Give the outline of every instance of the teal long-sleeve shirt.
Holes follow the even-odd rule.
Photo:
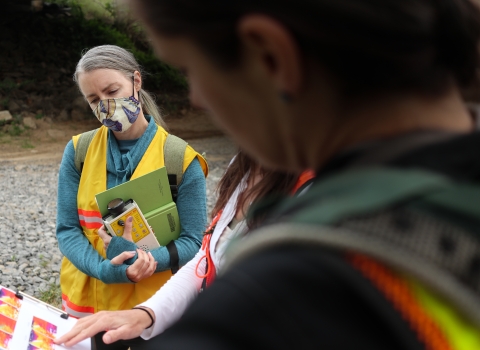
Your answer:
[[[107,259],[103,258],[93,247],[84,235],[79,222],[77,207],[77,195],[80,178],[80,174],[77,170],[74,163],[74,156],[75,152],[72,140],[66,146],[59,172],[57,211],[57,238],[60,250],[80,271],[105,283],[131,283],[126,274],[127,265],[111,265],[110,259],[125,251],[132,251],[136,250],[136,245],[120,237],[113,237],[107,249]],[[206,210],[206,183],[204,174],[198,160],[194,159],[184,173],[183,179],[178,188],[177,206],[181,225],[181,232],[179,237],[175,242],[179,255],[180,265],[186,264],[196,253],[200,246],[202,235],[207,223]],[[147,148],[154,135],[154,129],[151,121],[145,133],[140,139],[128,141],[109,140],[108,150],[110,154],[107,160],[107,189],[124,182],[118,175],[129,180],[144,151],[140,150],[132,151],[133,147]],[[165,246],[150,251],[158,263],[156,272],[170,269],[170,256]],[[131,169],[125,173],[119,172],[111,169],[118,167],[118,155],[127,163],[127,168]],[[112,165],[111,154],[116,158],[116,165]],[[114,138],[110,132],[109,139]]]

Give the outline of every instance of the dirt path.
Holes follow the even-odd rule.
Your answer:
[[[15,163],[32,162],[60,162],[65,146],[72,136],[99,127],[98,121],[93,117],[88,120],[82,121],[52,122],[42,119],[36,120],[37,128],[27,130],[19,136],[13,136],[0,132],[0,161],[11,161]],[[195,111],[189,111],[183,116],[165,117],[171,133],[183,138],[200,152],[206,152],[210,160],[223,162],[229,160],[235,151],[235,147],[211,121],[209,117],[203,113]]]

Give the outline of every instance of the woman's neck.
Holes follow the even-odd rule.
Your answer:
[[[250,173],[246,182],[246,186],[244,190],[241,195],[243,196],[246,193],[251,190],[254,186],[260,182],[262,178],[262,174],[259,168],[257,166],[254,171]],[[243,219],[249,208],[251,204],[251,201],[244,201],[242,207],[237,206],[236,210],[235,219],[239,221]],[[256,198],[256,194],[252,194],[254,195],[249,199],[254,199]]]
[[[432,98],[410,97],[383,100],[371,108],[359,109],[358,111],[351,113],[350,121],[343,130],[348,135],[352,143],[356,143],[376,138],[388,137],[392,135],[418,130],[439,130],[460,133],[468,132],[473,130],[474,126],[473,120],[465,104],[457,90],[454,90],[440,98]],[[363,124],[363,128],[359,127]]]
[[[310,148],[308,160],[310,168],[320,169],[330,158],[342,151],[358,144],[378,139],[391,137],[414,131],[425,130],[433,130],[448,131],[454,133],[465,133],[474,130],[474,122],[457,89],[453,89],[440,98],[431,98],[412,96],[385,98],[369,103],[353,104],[337,109],[330,120],[323,120],[322,129],[311,126],[311,130],[323,130],[322,135],[304,135],[305,140],[318,140],[317,144],[303,145],[304,148]]]

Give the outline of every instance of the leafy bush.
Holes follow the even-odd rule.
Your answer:
[[[182,74],[175,69],[159,61],[155,56],[138,23],[131,20],[125,21],[117,20],[103,16],[87,19],[78,1],[74,0],[57,0],[56,3],[70,7],[70,16],[60,15],[45,15],[41,13],[21,13],[9,17],[0,25],[3,34],[9,37],[8,41],[2,39],[2,50],[15,52],[19,48],[28,47],[28,54],[23,57],[24,62],[42,62],[55,65],[73,74],[76,64],[81,56],[82,51],[98,45],[111,44],[120,46],[132,52],[148,74],[144,87],[149,90],[158,92],[183,94],[186,92],[187,84]],[[7,89],[14,88],[13,82],[4,81],[0,88]],[[113,4],[106,8],[115,15]],[[88,2],[83,0],[81,5]]]
[[[11,136],[20,136],[25,130],[18,124],[12,124],[8,129],[8,134]]]

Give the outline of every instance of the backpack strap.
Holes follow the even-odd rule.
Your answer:
[[[177,197],[178,193],[178,187],[181,182],[183,178],[183,167],[185,151],[187,146],[187,142],[180,138],[168,133],[164,147],[164,161],[168,176],[171,191],[174,202],[176,202]]]
[[[480,315],[477,311],[480,307],[478,295],[453,278],[448,272],[422,257],[406,253],[397,243],[373,238],[365,239],[363,232],[340,227],[332,227],[307,223],[284,222],[260,228],[241,240],[234,241],[227,247],[226,260],[219,275],[223,274],[240,261],[249,260],[254,254],[280,247],[302,246],[315,247],[345,252],[355,252],[369,256],[383,263],[392,268],[414,277],[428,286],[451,302],[470,320],[480,327]]]
[[[174,202],[176,202],[178,194],[178,187],[183,178],[183,167],[185,151],[188,144],[183,139],[168,133],[164,147],[164,161],[167,172],[171,192]],[[177,248],[173,240],[168,243],[166,247],[169,253],[171,270],[172,274],[175,274],[179,269],[179,256]]]
[[[480,191],[477,186],[470,184],[458,184],[441,175],[419,170],[406,170],[387,168],[378,168],[345,172],[320,181],[302,196],[285,200],[280,212],[267,219],[270,224],[256,230],[240,241],[230,243],[225,254],[227,258],[222,269],[222,273],[239,261],[248,260],[253,254],[278,246],[307,245],[344,252],[355,252],[366,255],[425,284],[451,302],[476,325],[480,326],[480,315],[476,310],[480,309],[479,289],[474,289],[464,273],[477,256],[480,249],[478,236],[445,221],[440,221],[430,214],[438,208],[443,216],[456,214],[471,220],[480,217]],[[415,219],[417,224],[407,229],[408,235],[385,224],[391,222],[401,210],[410,215],[409,222]],[[451,235],[459,238],[455,241],[455,251],[458,255],[453,254],[447,258],[435,254],[435,246],[439,244]]]
[[[75,149],[75,154],[74,163],[77,170],[80,174],[82,172],[83,166],[88,148],[93,138],[96,134],[99,128],[93,130],[82,133],[79,137]]]
[[[188,143],[182,139],[172,134],[168,134],[166,140],[164,147],[164,151],[165,165],[168,170],[168,174],[175,175],[176,177],[176,183],[180,184],[183,178],[183,168],[184,156]]]
[[[332,225],[344,218],[365,214],[418,197],[426,198],[427,194],[438,193],[451,186],[449,179],[444,176],[426,171],[411,169],[405,170],[376,167],[349,171],[333,175],[324,179],[314,180],[314,186],[301,196],[282,201],[270,212],[267,218],[267,223],[284,221],[286,217],[293,218],[297,222],[312,222],[317,224]]]

